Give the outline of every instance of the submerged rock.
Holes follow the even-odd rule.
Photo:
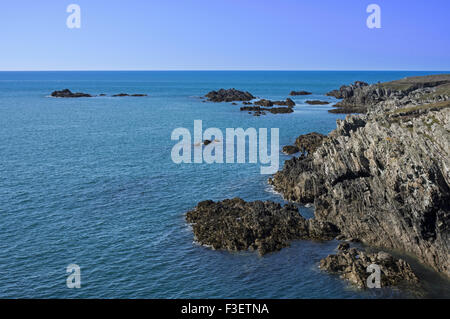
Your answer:
[[[52,98],[53,97],[64,98],[75,98],[88,97],[92,97],[92,95],[84,93],[74,93],[69,90],[69,89],[65,89],[60,91],[55,91],[51,93]]]
[[[233,88],[231,89],[221,89],[218,91],[212,91],[205,95],[205,96],[209,101],[214,102],[223,102],[244,101],[249,101],[254,99],[255,97],[251,94],[249,92],[245,92],[237,90]]]
[[[388,253],[381,251],[377,253],[367,253],[354,248],[350,248],[348,243],[339,244],[337,254],[328,256],[320,261],[320,269],[336,274],[340,274],[340,277],[349,281],[360,288],[367,288],[367,279],[370,274],[367,270],[370,265],[376,265],[380,267],[380,281],[381,287],[397,286],[404,283],[416,285],[420,282],[408,263],[401,259],[396,259]]]
[[[338,229],[330,223],[313,220],[308,220],[301,216],[296,206],[291,204],[283,206],[277,203],[266,201],[246,202],[239,198],[218,202],[208,201],[200,202],[195,209],[186,213],[186,219],[192,226],[196,241],[203,245],[207,245],[215,249],[223,249],[231,251],[256,250],[262,255],[287,247],[292,240],[302,239],[329,240],[335,238],[339,233]]]

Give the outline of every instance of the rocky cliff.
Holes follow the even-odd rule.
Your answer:
[[[282,193],[287,200],[303,203],[314,203],[316,220],[334,223],[345,236],[358,239],[373,246],[399,250],[414,255],[421,261],[450,277],[449,251],[450,243],[449,225],[450,214],[450,74],[409,79],[373,85],[368,85],[361,82],[334,92],[335,96],[344,98],[340,106],[364,108],[368,113],[361,115],[352,115],[337,123],[337,127],[312,154],[287,161],[283,169],[270,180],[276,190]]]
[[[342,100],[335,105],[336,109],[329,111],[333,113],[366,113],[371,106],[388,102],[387,105],[393,106],[392,102],[396,105],[415,105],[448,100],[450,93],[450,77],[447,75],[433,75],[435,76],[415,77],[407,78],[395,81],[370,85],[364,82],[358,81],[350,85],[344,85],[338,90],[331,91],[326,95],[335,97]]]

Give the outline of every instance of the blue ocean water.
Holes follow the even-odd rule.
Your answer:
[[[267,176],[260,174],[258,164],[175,164],[171,159],[171,149],[176,142],[171,140],[171,132],[178,127],[193,129],[194,120],[203,120],[203,128],[280,128],[280,146],[292,144],[298,135],[314,131],[326,134],[335,128],[335,121],[345,117],[328,113],[329,106],[308,106],[303,102],[308,99],[324,99],[334,102],[333,98],[323,96],[326,92],[356,80],[371,82],[394,80],[407,76],[428,74],[432,72],[212,72],[173,72],[0,72],[0,297],[67,298],[350,298],[404,297],[406,293],[394,290],[364,291],[355,289],[335,276],[321,272],[317,267],[320,259],[333,252],[338,242],[297,241],[282,251],[262,257],[250,252],[232,253],[211,250],[194,243],[192,233],[184,218],[184,213],[201,201],[240,197],[246,200],[266,200],[284,202],[267,184]],[[214,89],[233,87],[249,91],[255,96],[272,99],[285,99],[291,90],[307,90],[313,92],[312,96],[294,98],[297,104],[294,114],[255,117],[228,103],[204,103],[199,97]],[[52,91],[64,88],[94,94],[147,93],[148,97],[57,99],[47,97]],[[66,284],[66,266],[73,263],[81,267],[81,289],[67,289]],[[424,270],[425,285],[428,296],[442,296],[448,292],[448,286],[437,286],[435,275]],[[312,216],[312,209],[300,208],[303,215]],[[279,155],[282,162],[290,157]]]

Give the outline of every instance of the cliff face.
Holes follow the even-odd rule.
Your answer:
[[[308,156],[287,161],[283,170],[277,173],[271,181],[275,189],[283,194],[286,199],[303,203],[314,202],[316,219],[336,224],[345,236],[358,239],[370,245],[400,250],[415,255],[424,263],[450,277],[449,251],[450,243],[450,102],[442,76],[438,79],[427,77],[422,82],[430,83],[435,82],[436,86],[421,83],[419,78],[414,78],[412,86],[405,85],[402,89],[379,101],[369,98],[364,106],[368,110],[368,114],[348,116],[344,121],[338,121],[337,127],[316,151]],[[374,92],[367,86],[361,86],[367,92]],[[392,86],[393,81],[384,87]]]

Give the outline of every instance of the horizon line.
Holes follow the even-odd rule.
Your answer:
[[[291,69],[221,69],[82,69],[78,70],[74,69],[64,69],[58,70],[46,69],[40,70],[0,70],[0,72],[220,72],[260,72],[270,71],[281,72],[450,72],[450,70],[430,69]]]

